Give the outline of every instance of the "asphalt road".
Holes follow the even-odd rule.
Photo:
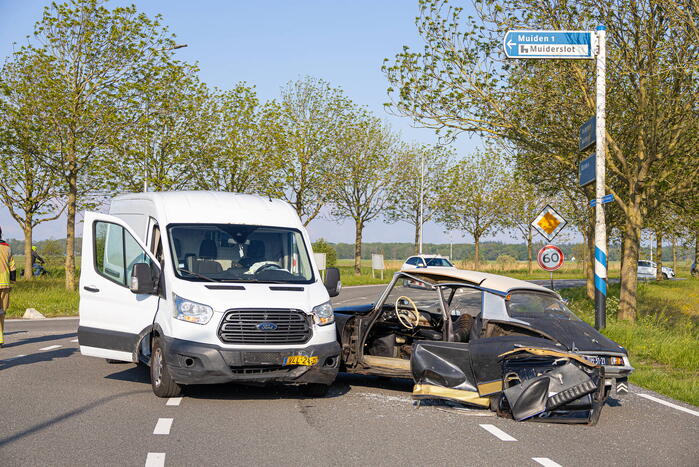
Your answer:
[[[699,409],[634,386],[623,400],[611,399],[596,427],[513,422],[481,410],[464,411],[435,406],[416,407],[410,397],[411,381],[341,375],[325,399],[305,399],[297,389],[280,387],[262,388],[228,385],[191,387],[184,399],[162,400],[152,394],[146,369],[130,364],[110,364],[101,359],[81,356],[76,343],[76,318],[38,321],[7,321],[6,347],[0,350],[0,466],[69,465],[181,466],[188,465],[491,465],[699,465]],[[347,288],[334,301],[337,306],[373,301],[383,286]]]

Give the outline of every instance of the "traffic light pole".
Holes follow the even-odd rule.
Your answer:
[[[599,330],[606,327],[607,263],[607,249],[606,226],[604,206],[601,200],[605,195],[606,131],[605,125],[606,103],[606,26],[597,26],[596,82],[596,183],[595,196],[597,200],[595,207],[595,264],[594,273],[595,295],[595,328]]]

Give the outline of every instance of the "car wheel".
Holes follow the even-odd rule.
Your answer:
[[[168,371],[160,338],[156,337],[153,340],[151,356],[150,373],[152,389],[155,395],[162,398],[174,397],[180,395],[182,391],[182,386],[173,381]]]
[[[312,384],[307,384],[302,387],[302,391],[305,396],[310,397],[317,398],[321,398],[327,396],[329,390],[329,386],[325,384],[311,383]]]
[[[667,274],[666,273],[662,273],[663,280],[668,280],[669,278]]]

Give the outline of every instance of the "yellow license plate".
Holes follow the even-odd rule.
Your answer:
[[[284,366],[290,365],[313,366],[318,362],[318,356],[309,357],[301,355],[291,356],[285,357],[284,362]]]

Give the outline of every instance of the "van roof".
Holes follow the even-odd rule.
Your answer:
[[[296,228],[303,227],[295,210],[285,201],[256,195],[211,191],[170,191],[164,192],[132,193],[116,196],[112,202],[112,209],[118,204],[121,210],[127,206],[134,208],[133,202],[144,201],[150,201],[154,204],[161,221],[167,224],[196,223],[208,223],[262,225]]]

